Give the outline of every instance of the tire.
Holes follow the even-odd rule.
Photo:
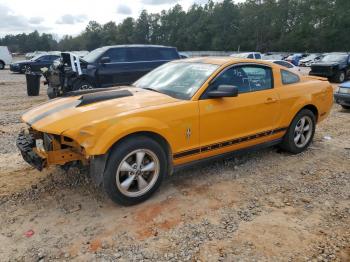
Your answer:
[[[49,98],[49,99],[53,99],[57,97],[58,97],[56,90],[54,87],[48,86],[47,90],[47,94]]]
[[[334,77],[334,82],[339,83],[343,83],[346,79],[346,75],[345,71],[339,71]]]
[[[345,105],[341,105],[343,109],[350,110],[350,106]]]
[[[5,63],[2,61],[0,61],[0,70],[4,70],[5,68]]]
[[[72,85],[72,91],[85,90],[94,88],[94,87],[88,80],[84,79],[78,79],[74,81]]]
[[[135,205],[144,201],[150,197],[159,187],[168,170],[168,163],[164,149],[154,140],[145,136],[137,136],[125,140],[116,145],[111,151],[107,163],[105,171],[103,175],[103,186],[105,191],[111,200],[116,203],[125,206]],[[137,164],[137,160],[142,158],[141,165]],[[153,171],[142,171],[142,168],[148,169]]]
[[[286,133],[280,146],[284,150],[293,154],[298,154],[306,150],[312,141],[314,136],[316,124],[316,118],[313,112],[307,109],[303,109],[296,115],[289,127]],[[302,129],[301,126],[303,121],[304,118],[304,125]],[[307,131],[306,128],[309,124],[309,128]],[[305,139],[304,141],[303,136]]]
[[[30,65],[25,65],[20,69],[20,73],[23,74],[27,72],[32,72],[32,69]]]

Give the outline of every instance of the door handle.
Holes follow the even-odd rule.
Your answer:
[[[265,104],[267,104],[276,103],[277,101],[277,99],[273,98],[269,97],[271,98],[267,98],[265,102]]]

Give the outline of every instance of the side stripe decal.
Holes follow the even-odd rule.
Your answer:
[[[197,154],[214,150],[221,148],[226,147],[244,142],[255,139],[272,135],[278,133],[286,131],[289,128],[283,127],[285,128],[281,128],[273,130],[263,132],[248,136],[231,140],[218,143],[209,145],[180,152],[173,155],[173,159],[177,159]]]

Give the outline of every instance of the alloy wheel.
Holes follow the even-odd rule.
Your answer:
[[[301,148],[305,147],[310,140],[312,135],[313,129],[313,123],[310,117],[308,116],[303,116],[298,122],[295,128],[294,135],[294,142],[297,147]]]
[[[128,154],[120,163],[117,170],[116,175],[116,185],[121,193],[129,197],[136,197],[141,196],[145,194],[152,189],[158,178],[160,171],[160,165],[159,160],[155,153],[147,149],[138,149]]]

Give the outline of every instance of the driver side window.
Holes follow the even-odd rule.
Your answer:
[[[214,87],[210,90],[214,90],[220,85],[229,85],[238,87],[239,92],[240,94],[244,93],[260,91],[273,88],[273,78],[272,69],[268,67],[256,65],[245,65],[239,66],[232,67],[228,69],[219,75],[213,83]]]

